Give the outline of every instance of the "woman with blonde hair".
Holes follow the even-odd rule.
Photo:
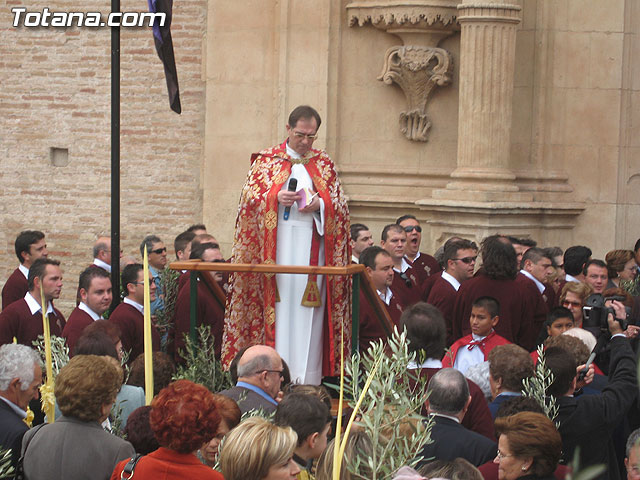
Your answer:
[[[264,480],[291,480],[295,479],[300,470],[293,458],[294,451],[297,445],[297,434],[289,427],[280,427],[261,417],[255,416],[243,421],[226,436],[220,454],[220,466],[225,480],[243,480],[247,479]]]

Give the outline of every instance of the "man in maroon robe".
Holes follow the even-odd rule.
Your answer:
[[[533,312],[535,301],[530,290],[525,291],[520,284],[515,281],[517,274],[516,253],[509,241],[500,235],[494,235],[484,239],[481,246],[481,252],[483,263],[482,267],[475,277],[462,284],[458,292],[453,317],[453,336],[455,340],[471,333],[469,322],[473,301],[482,296],[490,296],[498,300],[501,307],[500,312],[500,321],[495,330],[500,335],[510,341],[522,346],[530,351],[534,348],[536,339],[533,330],[534,321]]]
[[[446,266],[446,270],[429,278],[435,278],[427,299],[427,303],[433,305],[439,309],[443,315],[445,321],[447,332],[447,345],[451,345],[454,341],[452,329],[453,317],[453,310],[458,290],[462,283],[472,278],[474,273],[476,263],[478,246],[475,243],[468,240],[460,240],[447,243],[444,252],[444,262]]]
[[[113,296],[112,293],[112,286],[109,273],[104,269],[92,265],[84,270],[80,275],[79,280],[79,286],[80,302],[77,307],[73,310],[61,334],[66,340],[71,355],[73,355],[76,343],[82,334],[85,328],[90,325],[96,320],[101,319],[103,314],[107,311],[111,304]]]
[[[20,264],[7,280],[2,290],[2,308],[4,309],[12,303],[23,298],[29,289],[28,284],[28,277],[29,269],[35,260],[42,257],[47,257],[48,253],[44,232],[27,230],[20,233],[16,239],[15,244],[15,253],[19,260]]]
[[[400,217],[396,220],[396,224],[402,227],[407,235],[407,242],[405,246],[405,258],[413,268],[416,276],[418,285],[422,285],[425,280],[430,276],[442,271],[440,264],[433,256],[420,252],[421,238],[422,227],[415,216],[408,214]]]
[[[43,335],[43,320],[42,315],[41,292],[43,292],[46,305],[46,313],[48,318],[51,335],[60,336],[65,325],[65,318],[58,310],[53,307],[52,300],[59,298],[62,286],[62,272],[60,268],[60,262],[49,258],[38,258],[30,267],[29,271],[28,286],[29,290],[22,299],[14,302],[0,313],[0,345],[12,343],[14,338],[18,343],[33,347],[33,343],[39,335]]]
[[[359,263],[359,256],[363,250],[374,245],[374,243],[371,232],[366,225],[360,223],[350,224],[350,234],[351,236],[350,243],[352,251],[352,257],[351,259],[352,263]]]
[[[392,289],[403,307],[409,306],[421,300],[421,290],[416,275],[409,262],[405,259],[404,255],[407,239],[407,235],[403,228],[396,224],[389,224],[384,227],[381,236],[381,247],[387,251],[391,257],[393,264],[394,276],[392,285]]]
[[[364,264],[378,295],[382,301],[393,322],[393,326],[398,326],[402,310],[402,306],[394,295],[391,287],[394,276],[392,259],[388,252],[379,246],[373,246],[364,250],[360,256],[360,263]],[[359,341],[361,351],[366,351],[373,342],[382,339],[386,342],[388,335],[380,320],[361,289],[360,298]]]
[[[521,270],[517,275],[516,280],[529,294],[530,298],[533,303],[533,312],[534,322],[532,328],[532,333],[534,336],[534,341],[537,339],[541,329],[547,318],[549,311],[547,300],[544,294],[547,288],[545,283],[550,275],[553,273],[553,260],[544,249],[533,247],[527,250],[523,255],[521,263]],[[535,348],[535,344],[529,344],[528,350]]]
[[[209,285],[203,278],[198,278],[197,293],[196,326],[205,325],[210,327],[213,338],[214,349],[216,358],[220,359],[224,321],[224,306],[219,303]],[[190,314],[191,310],[190,297],[190,285],[187,281],[179,291],[176,303],[176,311],[174,333],[174,357],[176,362],[184,362],[182,355],[185,346],[185,337],[190,331]],[[222,255],[216,243],[201,243],[191,250],[189,259],[199,259],[205,262],[213,262],[223,260]],[[200,272],[199,275],[210,275],[210,272]]]
[[[133,362],[144,350],[144,272],[142,264],[131,264],[124,268],[121,275],[123,288],[128,292],[122,303],[117,306],[108,320],[115,323],[121,329],[121,339],[123,350],[129,352],[129,363]],[[152,324],[152,351],[160,351],[160,336],[156,327]],[[156,298],[156,286],[149,272],[149,280],[150,302]]]

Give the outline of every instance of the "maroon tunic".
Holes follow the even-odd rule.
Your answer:
[[[222,272],[222,279],[218,283],[221,288],[225,294],[229,297],[229,278],[230,272]],[[182,289],[184,285],[190,285],[190,271],[186,271],[179,276],[178,281],[178,292]],[[216,272],[210,272],[212,275]],[[228,260],[226,263],[230,263]]]
[[[214,339],[214,348],[216,358],[220,359],[224,321],[224,308],[218,303],[210,289],[200,280],[197,286],[197,308],[196,312],[197,321],[196,325],[199,326],[203,324],[210,326],[212,335]],[[179,351],[185,349],[185,341],[184,337],[189,334],[190,328],[190,283],[186,281],[180,290],[176,302],[176,309],[174,339],[174,355],[176,362],[183,361]]]
[[[530,351],[535,347],[535,336],[531,334],[533,327],[533,305],[530,292],[525,291],[515,280],[495,280],[482,273],[478,273],[475,277],[462,283],[457,295],[453,318],[453,337],[457,339],[471,333],[469,322],[473,301],[482,296],[490,296],[497,299],[500,304],[500,320],[495,329],[496,333],[510,341],[522,346]]]
[[[556,297],[560,295],[555,292],[555,291],[552,285],[548,284],[545,284],[545,289],[542,295],[548,308],[548,311],[551,311],[555,307],[558,300]]]
[[[418,281],[418,285],[422,285],[427,278],[442,271],[441,267],[437,260],[432,256],[421,252],[419,257],[413,262],[405,258],[415,271],[415,274]]]
[[[28,291],[28,281],[20,270],[17,267],[7,280],[2,290],[2,310],[6,308],[12,303],[24,298],[24,297]]]
[[[445,321],[447,336],[447,345],[450,345],[454,342],[452,326],[453,322],[453,314],[457,293],[454,287],[447,280],[443,279],[441,273],[430,277],[436,279],[433,283],[426,301],[440,310],[443,315]]]
[[[440,273],[432,275],[426,278],[423,282],[420,287],[422,292],[422,300],[426,302],[435,283],[441,276],[442,271]]]
[[[467,378],[471,400],[469,407],[461,423],[465,427],[488,438],[495,442],[494,422],[489,409],[487,401],[481,389],[472,381]],[[419,370],[413,370],[420,376],[427,376],[429,379],[441,369],[437,368],[422,368]],[[426,408],[423,406],[422,414],[426,416],[427,414]]]
[[[519,272],[516,278],[516,282],[520,284],[525,292],[532,306],[533,320],[533,324],[528,335],[529,341],[526,341],[522,346],[529,351],[536,349],[536,342],[542,328],[547,318],[549,312],[549,308],[544,297],[543,297],[534,281]]]
[[[387,334],[384,328],[377,317],[373,308],[361,290],[360,295],[359,336],[360,350],[362,352],[367,350],[372,342],[382,339],[386,342]],[[393,292],[390,304],[385,306],[394,324],[398,327],[403,309]]]
[[[394,276],[391,288],[397,301],[401,304],[402,308],[404,309],[422,300],[422,292],[414,271],[410,266],[405,271],[403,275],[406,279],[401,278],[401,274],[394,270]]]
[[[15,336],[18,343],[33,347],[32,342],[36,340],[38,336],[43,334],[43,324],[41,311],[39,311],[32,315],[26,300],[24,299],[14,302],[3,310],[0,314],[0,345],[12,343]],[[50,335],[60,336],[65,325],[65,320],[62,314],[54,307],[54,312],[49,314]]]
[[[89,314],[77,307],[72,312],[62,332],[62,335],[66,340],[70,352],[70,356],[74,355],[75,346],[78,340],[87,326],[91,325],[94,321]]]
[[[128,364],[131,364],[140,354],[144,352],[144,315],[133,306],[125,303],[120,303],[112,313],[109,320],[118,325],[121,331],[121,340],[124,351],[130,351]],[[156,328],[153,324],[151,328],[152,334],[152,351],[160,351],[160,336]]]

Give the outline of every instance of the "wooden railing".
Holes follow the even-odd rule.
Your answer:
[[[389,337],[393,331],[393,323],[369,276],[366,272],[363,264],[352,264],[342,267],[320,266],[299,266],[268,264],[243,264],[235,263],[203,262],[199,260],[184,261],[172,262],[168,267],[174,270],[185,270],[190,272],[190,337],[195,341],[195,336],[197,319],[196,315],[197,307],[197,282],[198,276],[211,291],[220,305],[224,308],[226,301],[225,293],[209,272],[235,272],[259,274],[283,274],[347,275],[352,277],[352,352],[358,351],[359,328],[360,294],[361,289]]]

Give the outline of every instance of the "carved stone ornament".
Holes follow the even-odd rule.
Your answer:
[[[426,142],[431,123],[426,113],[426,106],[433,89],[437,86],[449,85],[452,80],[451,76],[453,65],[450,53],[443,49],[432,47],[413,46],[397,46],[389,48],[386,53],[383,70],[378,79],[389,85],[395,82],[401,87],[405,95],[408,109],[400,114],[400,128],[402,132],[409,140]]]
[[[351,2],[347,6],[349,27],[357,23],[360,27],[369,22],[379,28],[386,29],[390,26],[408,24],[416,25],[420,24],[430,26],[439,23],[443,25],[454,25],[456,21],[458,0],[360,0]]]
[[[407,109],[400,114],[400,129],[409,140],[426,142],[431,123],[426,113],[426,107],[435,86],[449,85],[452,80],[453,64],[451,54],[438,46],[441,40],[461,29],[457,20],[457,0],[361,0],[348,3],[346,7],[349,17],[349,24],[362,26],[369,22],[375,27],[397,36],[402,40],[403,45],[390,48],[386,51],[383,70],[378,79],[389,85],[396,83],[403,89],[407,103]]]

